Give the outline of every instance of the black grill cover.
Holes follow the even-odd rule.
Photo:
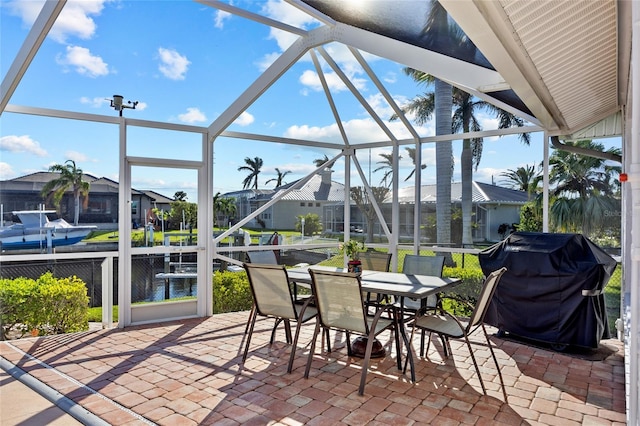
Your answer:
[[[503,266],[508,267],[498,286],[485,319],[487,323],[512,334],[561,346],[570,345],[597,348],[601,338],[610,338],[604,295],[604,289],[616,266],[616,261],[604,251],[581,234],[563,234],[516,232],[501,242],[479,253],[479,260],[483,273],[487,275]]]

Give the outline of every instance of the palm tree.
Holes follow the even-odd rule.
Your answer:
[[[405,182],[409,180],[414,174],[416,169],[416,148],[410,147],[405,147],[405,149],[411,159],[414,166],[412,170],[409,175],[405,178]],[[427,165],[426,164],[422,164],[421,163],[420,168],[422,170],[426,169]]]
[[[174,194],[174,200],[179,201],[185,201],[187,200],[187,196],[186,192],[179,190],[181,191],[176,191]]]
[[[324,158],[318,158],[313,160],[314,165],[317,167],[319,167],[326,163],[329,159],[327,155],[326,154],[322,157]],[[331,169],[333,165],[333,163],[331,163],[326,166],[327,169]]]
[[[291,173],[291,171],[288,171],[282,172],[276,167],[275,169],[278,177],[270,179],[265,182],[265,185],[267,185],[271,182],[276,182],[275,187],[276,188],[277,188],[283,185],[283,180],[286,175]]]
[[[452,88],[452,107],[455,107],[451,124],[451,133],[478,131],[482,130],[480,124],[475,115],[478,111],[483,110],[496,116],[499,122],[499,128],[520,127],[524,125],[524,120],[498,108],[488,102],[477,99],[458,88]],[[472,243],[471,229],[472,225],[472,193],[473,169],[477,167],[481,159],[483,142],[482,138],[467,139],[463,139],[463,147],[461,155],[462,207],[463,236],[462,241],[463,245]],[[402,108],[404,112],[414,113],[421,118],[420,122],[416,119],[417,124],[423,124],[430,116],[423,117],[418,114],[433,111],[436,97],[427,94],[418,96]],[[415,80],[422,83],[438,83],[435,78],[420,71],[405,68],[405,72]],[[521,141],[528,145],[530,140],[529,133],[520,134]],[[438,186],[438,197],[440,197],[440,187]],[[438,169],[437,179],[441,177]],[[436,148],[441,145],[437,143]]]
[[[381,164],[381,166],[375,169],[374,173],[379,171],[384,170],[385,172],[380,182],[380,184],[386,187],[390,187],[393,181],[393,169],[392,154],[386,153],[381,153],[380,156],[385,159],[382,161],[378,161],[377,164]],[[410,147],[404,147],[413,163],[414,167],[409,174],[404,180],[406,182],[414,175],[416,167],[416,158],[415,156],[416,152],[416,148]],[[420,168],[423,170],[427,167],[426,164],[422,164]],[[398,161],[403,157],[399,155],[398,157]]]
[[[378,161],[377,164],[383,164],[374,170],[374,173],[383,170],[385,171],[383,176],[380,182],[381,185],[388,188],[391,186],[393,179],[393,163],[392,159],[394,154],[385,153],[381,153],[380,156],[385,159],[382,161]],[[398,156],[398,160],[400,160],[402,156]]]
[[[540,169],[537,170],[534,164],[523,167],[518,167],[516,170],[510,169],[500,175],[501,176],[507,178],[507,185],[511,188],[527,192],[529,201],[538,191],[539,185],[543,178]]]
[[[557,229],[564,231],[581,231],[585,236],[589,236],[592,230],[605,221],[605,216],[620,209],[620,202],[616,195],[618,188],[613,179],[620,173],[620,166],[610,166],[604,159],[586,156],[562,150],[556,150],[550,157],[549,162],[551,166],[550,177],[550,183],[555,185],[551,194],[554,198],[550,210],[550,216]],[[567,142],[565,144],[595,150],[604,151],[604,145],[588,140],[580,140],[575,142]],[[610,148],[607,152],[620,154],[620,150],[616,148]]]
[[[437,244],[449,244],[451,240],[451,192],[452,170],[452,141],[436,142],[436,185],[437,197],[436,206]],[[452,86],[442,80],[434,79],[435,90],[433,99],[435,112],[436,135],[446,135],[451,134]],[[430,11],[425,25],[424,32],[432,43],[440,43],[440,38],[455,39],[456,31],[449,23],[448,13],[437,0],[430,0]]]
[[[55,164],[49,167],[49,171],[60,173],[60,177],[47,182],[41,190],[43,197],[49,198],[51,197],[56,208],[59,208],[63,196],[70,188],[73,194],[74,202],[74,225],[78,225],[80,210],[80,196],[87,198],[90,187],[90,183],[82,180],[83,174],[82,169],[78,168],[73,160],[67,160],[64,165],[59,164]]]
[[[246,157],[244,161],[246,165],[238,167],[237,171],[248,171],[249,175],[243,180],[243,189],[247,189],[253,186],[254,189],[258,189],[258,176],[261,171],[263,164],[263,160],[257,156],[253,159]]]
[[[474,114],[480,110],[485,110],[498,118],[500,128],[521,127],[525,124],[523,119],[505,111],[485,101],[477,99],[462,90],[454,88],[453,93],[454,97],[453,102],[456,107],[453,117],[452,129],[453,133],[461,131],[465,133],[472,131],[481,131],[482,129]],[[461,155],[462,207],[462,229],[463,233],[462,243],[468,245],[472,244],[472,236],[471,232],[472,226],[472,192],[473,170],[477,168],[482,157],[483,138],[465,138],[463,142],[463,147]],[[521,133],[519,139],[528,146],[530,142],[530,137],[528,133]]]
[[[226,197],[221,198],[219,205],[220,211],[224,216],[225,222],[229,222],[230,218],[231,218],[235,215],[237,208],[236,203],[234,198]]]

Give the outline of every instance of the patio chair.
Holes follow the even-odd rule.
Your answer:
[[[267,250],[263,251],[247,251],[246,254],[250,263],[264,264],[268,264],[277,265],[278,263],[275,253],[271,250]]]
[[[445,256],[433,256],[405,255],[403,262],[403,267],[402,271],[404,274],[423,275],[442,277],[445,260]],[[401,307],[404,312],[409,315],[409,320],[413,318],[423,306],[427,310],[432,310],[441,309],[441,302],[438,295],[432,295],[427,297],[424,306],[421,301],[407,298],[403,298],[403,304]],[[421,335],[420,350],[420,356],[424,356],[425,350],[425,336],[426,332],[422,331]],[[443,339],[443,345],[445,337],[441,335],[441,339]]]
[[[368,270],[385,272],[389,272],[390,265],[392,254],[374,251],[367,251],[360,254],[360,259],[363,270]],[[384,300],[389,300],[386,296],[370,293],[366,293],[366,304],[377,304]]]
[[[464,339],[468,348],[483,391],[486,395],[486,390],[469,338],[478,328],[482,328],[486,340],[498,372],[506,402],[507,396],[500,368],[484,324],[484,318],[493,295],[501,277],[507,269],[504,266],[488,275],[485,280],[475,307],[469,319],[464,322],[452,315],[446,312],[438,314],[428,314],[418,315],[414,322],[411,335],[412,340],[416,329],[437,333],[448,338],[460,339]],[[449,341],[447,338],[446,343],[450,353],[452,353]]]
[[[270,344],[273,344],[277,327],[280,322],[284,322],[287,343],[293,344],[287,371],[291,372],[301,325],[317,316],[317,311],[315,307],[309,306],[311,298],[304,305],[296,304],[290,289],[288,277],[285,266],[279,265],[253,264],[244,264],[248,276],[255,307],[250,317],[250,326],[242,360],[243,364],[247,356],[257,316],[276,318],[276,323],[271,333]],[[297,322],[295,336],[292,342],[291,336],[290,321]]]
[[[401,370],[400,332],[395,309],[391,304],[378,306],[374,316],[367,315],[367,308],[363,299],[360,277],[353,273],[329,272],[324,271],[310,270],[312,286],[312,291],[318,311],[318,316],[305,371],[304,377],[308,378],[317,338],[321,328],[338,330],[346,333],[348,356],[353,355],[350,343],[350,333],[356,333],[367,337],[367,343],[363,361],[359,391],[359,395],[363,395],[370,360],[375,337],[385,330],[391,329],[395,340],[397,357],[397,367]],[[390,319],[381,317],[384,312],[392,313]]]
[[[389,271],[392,254],[374,251],[368,251],[360,253],[360,261],[362,262],[362,266],[363,270],[369,270],[387,272]]]
[[[267,250],[265,251],[250,251],[246,252],[247,257],[249,262],[253,264],[264,264],[277,265],[278,263],[275,253],[271,250]],[[251,319],[255,311],[255,302],[252,306],[248,320],[245,329],[245,335],[248,332],[250,324]]]

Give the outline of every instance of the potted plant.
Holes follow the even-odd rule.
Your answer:
[[[349,240],[340,244],[339,247],[341,253],[346,254],[349,259],[348,264],[348,272],[361,272],[361,262],[359,259],[359,253],[365,249],[364,243],[354,239]]]

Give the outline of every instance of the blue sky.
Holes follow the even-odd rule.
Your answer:
[[[132,1],[108,0],[69,2],[8,103],[113,116],[117,114],[108,104],[114,93],[139,103],[135,110],[125,109],[124,114],[127,118],[207,126],[229,106],[296,37],[261,24],[191,1]],[[4,113],[0,118],[0,180],[39,171],[72,158],[85,172],[118,180],[118,126]],[[231,130],[282,137],[319,140],[339,140],[339,132],[311,59],[307,54],[228,128]],[[313,160],[337,152],[280,144],[221,138],[214,144],[214,193],[238,190],[246,174],[236,171],[246,157],[261,157],[264,163],[258,186],[268,188],[266,181],[275,177],[275,168],[289,172],[284,181],[291,182],[314,170]],[[532,134],[531,146],[524,146],[513,136],[485,139],[482,161],[474,176],[475,181],[502,183],[501,172],[543,160],[542,134]],[[41,7],[42,1],[0,1],[0,68],[3,79]],[[199,160],[199,135],[136,129],[129,134],[129,155]],[[350,141],[384,141],[384,134],[326,63],[321,62]],[[172,170],[139,168],[133,171],[133,188],[151,189],[169,196],[181,189],[189,194],[189,201],[195,201],[195,173]],[[325,47],[382,119],[387,122],[392,109],[344,46],[330,45]],[[401,72],[404,66],[363,53],[368,63],[400,106],[423,90]],[[235,1],[234,5],[308,30],[318,24],[291,6],[279,1]],[[383,173],[372,173],[386,148],[356,151],[366,174],[371,173],[374,186],[379,184]],[[425,144],[423,155],[423,183],[435,183],[434,145]],[[403,180],[410,173],[411,161],[401,148],[401,186],[413,184]],[[461,141],[453,142],[455,162],[454,180],[460,181],[459,161]],[[387,123],[399,138],[410,137],[399,122]],[[485,129],[496,129],[496,119],[479,114]],[[434,135],[433,122],[417,128],[420,135]],[[343,164],[335,165],[334,180],[344,179]],[[601,141],[607,146],[620,146],[619,139]]]

